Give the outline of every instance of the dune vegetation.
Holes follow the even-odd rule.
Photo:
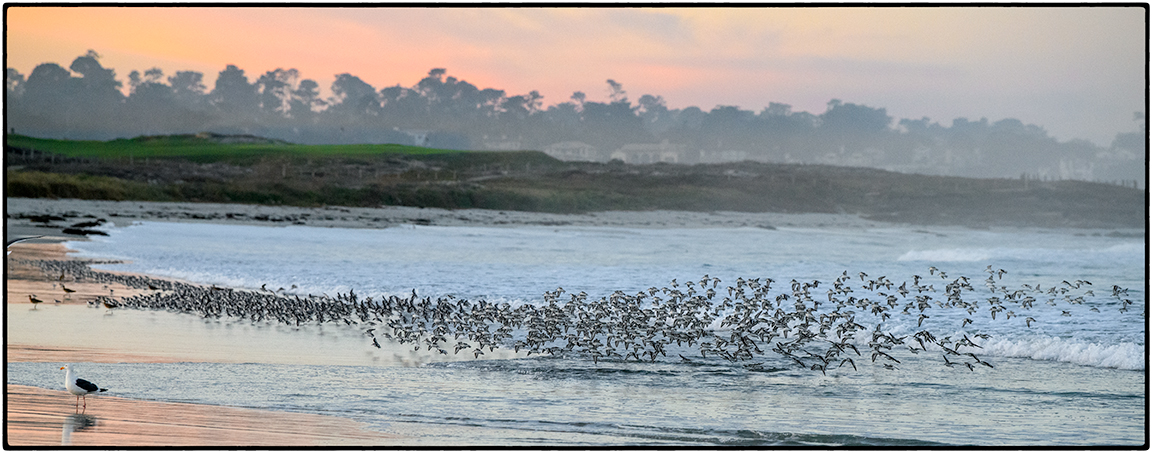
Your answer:
[[[7,135],[5,196],[123,200],[223,202],[303,206],[410,206],[454,209],[473,208],[565,213],[617,210],[656,210],[851,213],[878,220],[927,224],[1143,227],[1145,222],[1145,193],[1134,188],[1077,181],[1039,181],[1028,179],[984,179],[907,174],[867,168],[750,162],[687,165],[563,162],[536,151],[485,152],[444,150],[398,145],[300,145],[251,136],[202,134],[125,139],[102,142],[53,140]]]

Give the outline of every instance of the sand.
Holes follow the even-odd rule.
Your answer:
[[[63,228],[99,217],[121,227],[140,221],[168,221],[222,223],[274,226],[300,225],[351,228],[385,228],[407,224],[449,226],[599,226],[645,228],[775,227],[835,228],[869,228],[885,225],[847,214],[794,214],[722,212],[704,213],[659,211],[598,213],[571,215],[501,211],[429,209],[398,207],[366,208],[301,208],[227,204],[132,202],[6,198],[8,216],[5,229],[7,240],[36,234],[44,237],[12,245],[6,268],[6,310],[32,309],[28,296],[33,295],[47,304],[85,304],[102,295],[129,296],[135,291],[119,285],[77,282],[49,275],[20,261],[70,259],[61,241],[85,239],[81,236],[62,233]],[[104,395],[91,398],[84,414],[75,414],[74,397],[64,391],[6,385],[6,446],[50,446],[61,445],[115,447],[156,446],[387,446],[391,438],[385,433],[371,431],[354,421],[335,417],[200,405],[131,400]],[[5,342],[7,362],[133,362],[156,363],[187,360],[180,355],[149,355],[120,350],[113,347],[81,348]],[[46,223],[32,221],[29,216],[52,215],[65,218]],[[76,292],[65,293],[64,286]]]
[[[5,447],[41,447],[62,445],[93,447],[187,447],[352,446],[388,445],[390,438],[387,434],[367,430],[357,422],[337,417],[203,405],[132,400],[108,396],[89,396],[86,409],[78,414],[75,404],[75,397],[67,392],[14,385],[6,385],[6,414]]]
[[[338,417],[189,404],[165,403],[125,399],[106,395],[90,396],[87,409],[81,414],[76,413],[74,396],[64,391],[14,385],[5,385],[5,447],[39,447],[63,445],[102,447],[171,447],[368,446],[387,446],[392,436],[365,428],[361,423]],[[6,291],[6,310],[25,310],[32,306],[27,295],[35,295],[46,304],[83,304],[109,291],[100,284],[65,281],[46,275],[37,268],[21,264],[19,260],[68,259],[67,250],[57,239],[48,238],[36,243],[24,242],[13,245],[7,260]],[[154,356],[129,353],[112,347],[92,348],[65,348],[31,344],[10,343],[5,341],[6,362],[78,363],[87,362],[123,363],[132,362],[153,363],[185,361],[189,358],[176,355]],[[110,284],[119,296],[133,294],[129,288]],[[69,294],[62,291],[61,284],[77,291]]]

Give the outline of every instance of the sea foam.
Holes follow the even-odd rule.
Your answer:
[[[989,249],[969,249],[953,248],[951,249],[917,250],[908,251],[896,259],[899,261],[922,261],[945,262],[969,262],[989,260],[993,255]]]
[[[1110,345],[1046,336],[1024,338],[991,340],[983,345],[985,351],[996,356],[1029,358],[1037,360],[1045,360],[1074,363],[1079,365],[1130,370],[1146,370],[1146,365],[1143,346],[1128,342]]]

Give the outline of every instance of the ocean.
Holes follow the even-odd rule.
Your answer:
[[[929,330],[938,338],[983,335],[974,350],[988,366],[947,366],[941,348],[893,348],[893,362],[870,359],[864,333],[855,338],[862,353],[853,363],[823,372],[800,367],[764,346],[762,356],[734,362],[675,345],[653,361],[591,359],[580,354],[530,355],[503,347],[477,358],[466,352],[445,355],[386,340],[376,349],[362,326],[338,324],[293,326],[156,311],[119,310],[112,314],[80,306],[42,306],[37,310],[9,309],[9,336],[62,345],[111,340],[140,353],[195,358],[175,363],[77,363],[77,369],[121,397],[346,416],[398,437],[395,446],[652,446],[1139,446],[1147,443],[1145,239],[1103,230],[897,226],[881,228],[687,228],[406,226],[381,229],[274,227],[143,221],[131,226],[106,229],[110,236],[66,244],[85,258],[127,261],[93,267],[255,291],[265,288],[303,296],[355,293],[360,297],[441,297],[511,304],[544,304],[544,292],[563,290],[561,300],[584,291],[592,301],[620,292],[631,294],[718,277],[717,300],[739,279],[773,280],[771,295],[791,293],[792,283],[821,282],[812,295],[822,297],[837,278],[853,288],[852,297],[882,299],[894,289],[867,289],[865,282],[883,277],[895,285],[921,283],[942,300],[945,285],[964,275],[972,281],[964,299],[981,303],[977,312],[936,306],[881,318],[857,309],[858,322],[910,340],[917,331]],[[56,389],[63,379],[57,365],[8,362],[8,383]],[[992,319],[986,299],[997,296],[983,284],[991,276],[993,284],[1011,291],[1026,288],[1036,302]],[[49,335],[18,327],[53,321],[61,332]]]

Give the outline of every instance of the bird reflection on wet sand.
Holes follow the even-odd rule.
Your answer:
[[[72,414],[64,418],[62,432],[61,445],[71,445],[71,433],[85,430],[96,425],[97,421],[96,417],[84,414]]]

